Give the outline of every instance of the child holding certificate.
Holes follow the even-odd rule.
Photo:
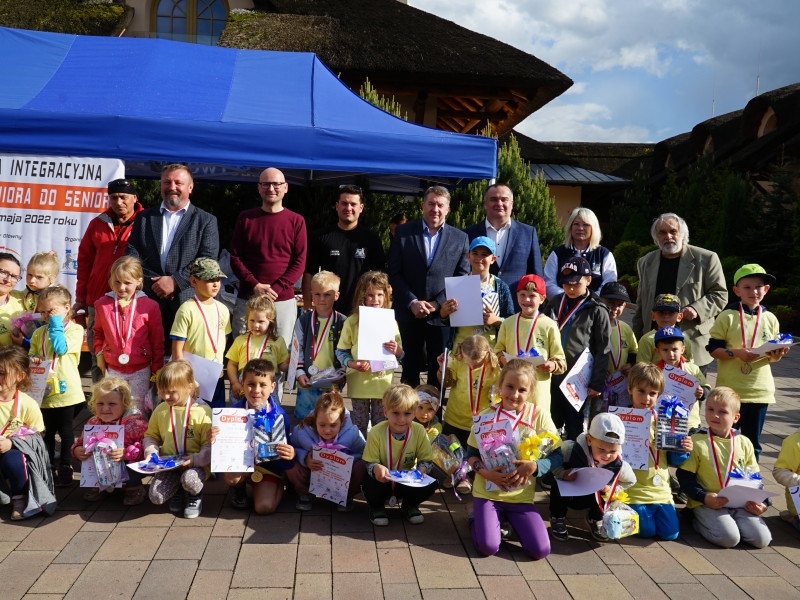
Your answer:
[[[313,448],[325,448],[342,451],[352,455],[354,459],[346,505],[339,505],[338,510],[343,513],[353,509],[353,497],[360,489],[366,470],[365,463],[361,458],[366,442],[359,429],[353,424],[345,407],[343,398],[338,392],[332,391],[323,393],[316,402],[314,409],[303,421],[294,428],[291,438],[296,452],[297,462],[286,474],[299,496],[296,506],[297,510],[306,511],[313,509],[314,496],[309,493],[310,472],[322,470],[322,464],[313,458]]]
[[[384,420],[384,412],[381,407],[381,397],[392,382],[395,369],[383,369],[373,372],[370,360],[358,359],[359,317],[359,307],[364,306],[387,309],[392,307],[391,298],[392,292],[388,277],[384,272],[370,271],[363,274],[357,282],[353,298],[353,313],[345,321],[336,351],[336,356],[340,363],[347,368],[347,390],[352,402],[353,408],[351,418],[365,437],[371,419],[373,426]],[[403,355],[399,330],[395,324],[395,338],[383,342],[383,348],[396,356],[399,361]]]
[[[97,358],[97,365],[103,374],[121,378],[127,382],[140,412],[149,416],[153,409],[152,402],[147,401],[151,374],[162,368],[164,361],[164,333],[159,304],[142,293],[143,279],[143,269],[139,258],[125,256],[113,262],[108,283],[112,290],[99,298],[94,305],[95,311],[93,349]]]
[[[634,469],[636,483],[627,490],[630,507],[639,514],[639,536],[646,538],[657,536],[666,540],[675,540],[679,534],[679,522],[672,496],[668,466],[680,466],[686,459],[692,448],[692,439],[688,436],[684,437],[681,443],[683,451],[657,450],[655,441],[656,421],[655,407],[659,396],[663,393],[665,380],[662,369],[650,363],[638,363],[632,367],[628,377],[628,390],[633,408],[653,411],[653,419],[651,423],[648,450],[649,456],[647,469]]]
[[[800,532],[800,520],[796,506],[789,492],[789,488],[800,486],[800,430],[790,435],[783,440],[780,452],[774,465],[773,474],[774,478],[777,483],[786,487],[786,493],[787,511],[782,511],[780,515],[783,520],[792,524]]]
[[[174,457],[178,468],[156,472],[150,482],[149,497],[153,504],[160,505],[169,501],[169,511],[175,513],[183,512],[185,519],[198,518],[202,509],[202,492],[205,480],[210,474],[209,468],[211,451],[209,436],[211,425],[211,410],[207,404],[196,401],[199,390],[191,365],[187,361],[177,360],[167,364],[159,373],[156,384],[158,393],[163,402],[156,407],[150,419],[142,444],[144,448],[144,459],[150,461],[156,455],[160,460],[164,457]],[[184,504],[184,491],[188,495]]]
[[[249,505],[245,484],[250,483],[252,487],[254,509],[257,514],[271,514],[276,510],[283,496],[284,490],[284,474],[292,465],[296,450],[289,444],[289,422],[288,415],[272,396],[275,388],[275,367],[270,361],[261,358],[250,360],[244,367],[242,374],[242,382],[245,398],[232,407],[255,410],[255,428],[261,429],[266,437],[274,441],[275,455],[268,458],[258,458],[260,450],[257,446],[255,470],[251,473],[225,473],[222,478],[231,488],[233,495],[231,502],[236,509],[246,509]],[[211,444],[214,442],[215,433],[212,429]]]
[[[742,471],[758,472],[758,465],[751,441],[732,427],[740,418],[740,398],[733,389],[726,387],[716,387],[706,399],[705,416],[709,428],[707,433],[698,433],[693,436],[693,448],[689,457],[677,471],[677,477],[683,490],[690,498],[687,508],[692,510],[694,529],[707,540],[721,547],[732,548],[742,540],[757,548],[765,548],[771,541],[771,533],[761,516],[768,508],[764,502],[748,501],[743,508],[726,508],[727,498],[719,496],[718,492],[729,484],[731,472],[735,467]]]
[[[143,454],[142,447],[142,440],[148,424],[137,409],[129,384],[120,377],[109,376],[94,385],[88,407],[94,415],[87,420],[86,425],[124,425],[124,439],[119,447],[110,451],[110,458],[116,462],[124,461],[129,462],[141,460]],[[128,480],[124,487],[123,505],[128,506],[138,505],[144,501],[145,493],[142,483],[142,474],[128,468]],[[71,447],[72,456],[81,461],[92,460],[92,454],[87,450],[85,441],[82,434]],[[91,502],[99,500],[105,493],[99,488],[93,487],[87,489],[83,496],[84,500]]]

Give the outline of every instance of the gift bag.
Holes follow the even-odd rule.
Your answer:
[[[471,470],[466,461],[466,454],[457,437],[453,434],[446,436],[439,433],[432,442],[433,464],[431,475],[441,483],[448,480],[452,481],[453,487],[466,478],[467,473]]]
[[[277,414],[277,410],[273,408],[269,413],[265,407],[251,414],[254,423],[253,430],[253,436],[256,452],[256,463],[266,462],[278,459],[277,444],[287,444],[286,434],[283,415]]]
[[[639,532],[639,514],[626,504],[617,500],[613,500],[605,510],[602,521],[602,527],[609,539],[614,540],[633,535]]]
[[[656,439],[656,445],[658,449],[671,450],[680,450],[682,439],[688,435],[689,427],[688,423],[689,409],[675,396],[663,396],[659,401],[657,412]]]

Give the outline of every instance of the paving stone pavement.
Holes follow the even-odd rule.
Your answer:
[[[711,546],[684,524],[679,540],[668,542],[627,538],[618,543],[598,544],[591,539],[580,515],[572,514],[573,536],[568,542],[553,542],[552,554],[545,560],[531,561],[515,542],[505,544],[495,557],[478,557],[470,541],[466,520],[470,501],[460,502],[449,492],[439,492],[422,507],[427,522],[415,526],[402,521],[397,510],[390,510],[390,526],[376,529],[369,523],[363,498],[357,498],[355,511],[341,514],[319,501],[312,511],[300,514],[294,508],[295,496],[287,495],[276,515],[262,516],[230,508],[225,486],[218,480],[207,483],[202,517],[192,520],[174,517],[166,508],[147,505],[125,509],[118,494],[95,503],[84,502],[78,486],[58,490],[59,508],[54,516],[11,523],[7,506],[0,508],[0,599],[184,599],[368,599],[383,598],[439,600],[461,600],[503,598],[582,598],[622,600],[628,598],[800,599],[800,534],[778,518],[785,505],[783,493],[765,515],[774,539],[770,547],[760,550],[745,546],[725,550]],[[761,466],[767,488],[781,492],[770,473],[784,436],[799,429],[800,348],[773,366],[779,402],[768,413]],[[537,491],[536,504],[545,518],[549,517],[546,492]]]

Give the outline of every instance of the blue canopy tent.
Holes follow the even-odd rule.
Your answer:
[[[452,185],[463,179],[495,178],[497,145],[494,139],[437,130],[403,121],[369,104],[350,91],[314,54],[228,49],[154,39],[93,37],[0,28],[0,139],[0,152],[118,158],[125,159],[128,176],[158,176],[162,162],[191,163],[198,179],[255,180],[263,166],[282,167],[290,181],[351,181],[355,175],[368,175],[372,189],[411,193],[433,182]]]

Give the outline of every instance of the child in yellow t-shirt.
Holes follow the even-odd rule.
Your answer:
[[[780,452],[773,468],[773,475],[777,483],[787,488],[786,493],[787,511],[782,511],[780,517],[791,524],[800,532],[800,520],[797,509],[789,492],[789,488],[800,486],[800,430],[790,435],[783,440]]]

